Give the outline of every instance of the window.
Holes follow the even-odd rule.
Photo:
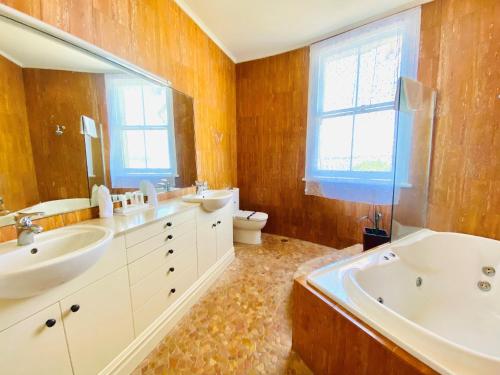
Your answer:
[[[175,140],[172,107],[172,100],[170,90],[166,87],[150,83],[144,80],[120,75],[107,75],[106,80],[111,136],[111,174],[113,187],[137,187],[140,181],[144,179],[156,180],[161,177],[176,176]]]
[[[395,140],[397,114],[395,110],[399,76],[415,77],[418,52],[418,38],[421,10],[417,8],[373,23],[318,43],[311,47],[307,154],[306,171],[306,181],[327,181],[353,185],[391,185],[394,174]],[[347,198],[334,196],[332,198],[346,199]]]

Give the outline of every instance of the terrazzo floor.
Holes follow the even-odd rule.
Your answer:
[[[340,251],[327,247],[303,241],[273,235],[263,234],[263,245],[235,245],[236,258],[220,278],[208,292],[135,370],[132,375],[169,374],[310,374],[310,370],[291,349],[291,296],[294,274],[301,264],[302,273],[321,266],[325,261],[330,262],[361,251],[359,245]]]

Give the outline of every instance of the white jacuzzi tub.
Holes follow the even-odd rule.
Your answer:
[[[353,314],[419,359],[437,371],[446,374],[500,374],[500,241],[456,233],[444,233],[422,230],[400,240],[323,268],[309,275],[307,281]],[[481,280],[490,283],[490,291],[481,290],[478,284]],[[494,267],[497,275],[487,275],[482,267]]]

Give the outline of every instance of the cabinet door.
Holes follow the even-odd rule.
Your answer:
[[[216,263],[217,259],[217,240],[216,219],[215,216],[213,221],[207,221],[205,220],[197,223],[197,238],[198,260],[198,275],[200,276],[206,272],[212,265]]]
[[[71,360],[75,374],[96,374],[103,368],[133,340],[133,328],[130,295],[127,268],[122,268],[61,301],[61,307]]]
[[[0,374],[68,374],[72,373],[61,316],[59,304],[55,304],[5,330],[0,333]]]
[[[217,258],[219,259],[230,250],[233,246],[233,229],[232,206],[228,205],[221,209],[218,215],[217,224]]]

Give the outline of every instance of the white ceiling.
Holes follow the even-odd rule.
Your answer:
[[[433,0],[175,0],[178,4],[219,46],[234,62],[241,62],[273,55],[304,46],[363,24],[370,21]]]
[[[55,38],[50,37],[4,18],[0,18],[0,35],[9,37],[4,37],[0,38],[0,54],[23,68],[30,68],[64,70],[81,72],[102,73],[116,72],[121,71],[111,64],[67,44]]]

